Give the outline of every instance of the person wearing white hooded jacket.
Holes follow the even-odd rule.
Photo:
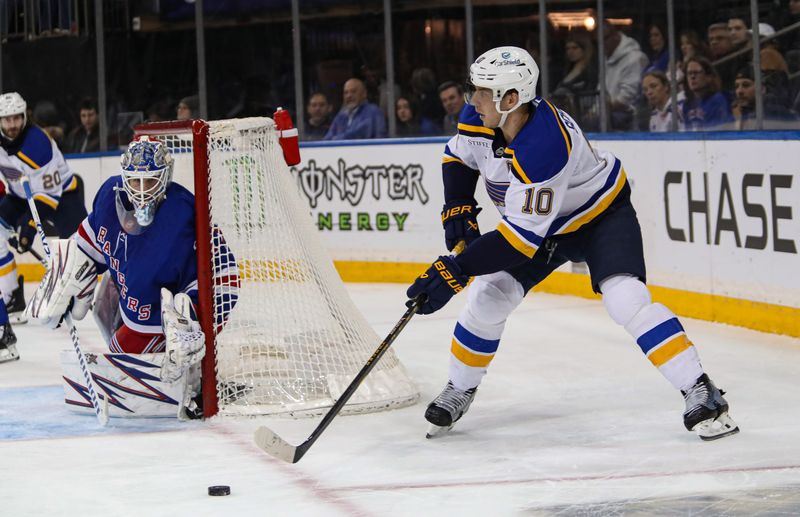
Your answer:
[[[623,34],[613,25],[606,23],[604,27],[604,37],[606,60],[605,86],[608,93],[608,101],[610,105],[611,129],[622,130],[632,130],[635,106],[640,97],[640,86],[642,73],[649,61],[647,57],[636,40]]]

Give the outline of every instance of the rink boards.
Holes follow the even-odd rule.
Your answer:
[[[686,316],[745,326],[759,330],[800,336],[800,276],[797,272],[800,237],[800,179],[797,172],[800,149],[800,132],[699,135],[677,135],[678,140],[648,135],[624,135],[592,139],[593,146],[613,151],[621,160],[632,185],[633,199],[643,231],[649,282],[655,297]],[[432,259],[445,252],[439,214],[442,205],[441,158],[446,138],[348,142],[344,144],[313,143],[302,146],[303,163],[291,169],[312,216],[345,281],[405,282],[414,278]],[[85,157],[69,156],[69,164],[85,179],[88,206],[103,180],[118,171],[119,155],[109,153]],[[579,266],[565,266],[539,287],[544,291],[592,297],[586,272]],[[500,218],[484,188],[479,183],[480,225],[484,231],[495,227]],[[176,180],[187,186],[191,183],[186,170],[177,170]],[[27,266],[26,278],[35,278],[39,273],[36,265]],[[491,185],[494,192],[503,186]]]

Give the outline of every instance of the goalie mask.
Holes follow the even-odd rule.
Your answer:
[[[171,182],[174,162],[167,147],[162,143],[144,136],[130,143],[126,151],[121,157],[121,174],[123,182],[123,190],[133,208],[135,219],[139,226],[146,227],[152,223],[158,206],[165,196],[167,188]]]
[[[533,100],[539,75],[539,69],[533,58],[526,50],[511,46],[505,46],[492,49],[479,56],[470,67],[468,91],[466,100],[470,104],[471,97],[477,87],[489,89],[497,111],[501,116],[499,127],[503,126],[509,113],[514,111],[524,104]],[[505,111],[501,109],[501,101],[506,93],[511,90],[517,91],[519,99],[516,105]]]

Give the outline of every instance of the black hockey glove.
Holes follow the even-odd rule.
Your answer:
[[[36,225],[32,218],[23,217],[18,223],[16,249],[20,254],[27,252],[33,244],[37,233]]]
[[[446,246],[449,251],[453,250],[459,241],[464,241],[467,246],[481,235],[478,225],[477,216],[481,210],[474,199],[462,199],[451,201],[445,204],[441,213],[443,226],[445,231],[445,236]]]
[[[440,310],[456,294],[464,289],[467,285],[469,278],[463,274],[460,267],[451,256],[441,256],[407,289],[407,295],[410,299],[406,302],[406,306],[410,308],[415,302],[418,296],[423,296],[422,302],[416,313],[420,314],[429,314]]]

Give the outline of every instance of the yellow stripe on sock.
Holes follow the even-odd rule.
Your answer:
[[[460,361],[464,364],[471,367],[485,367],[489,365],[495,354],[487,355],[477,354],[465,348],[456,339],[452,339],[451,353]]]
[[[4,276],[11,273],[15,270],[16,266],[16,264],[14,260],[12,260],[12,261],[4,266],[0,267],[0,277]]]
[[[673,358],[693,345],[685,334],[681,334],[653,351],[648,355],[648,359],[658,368]]]

